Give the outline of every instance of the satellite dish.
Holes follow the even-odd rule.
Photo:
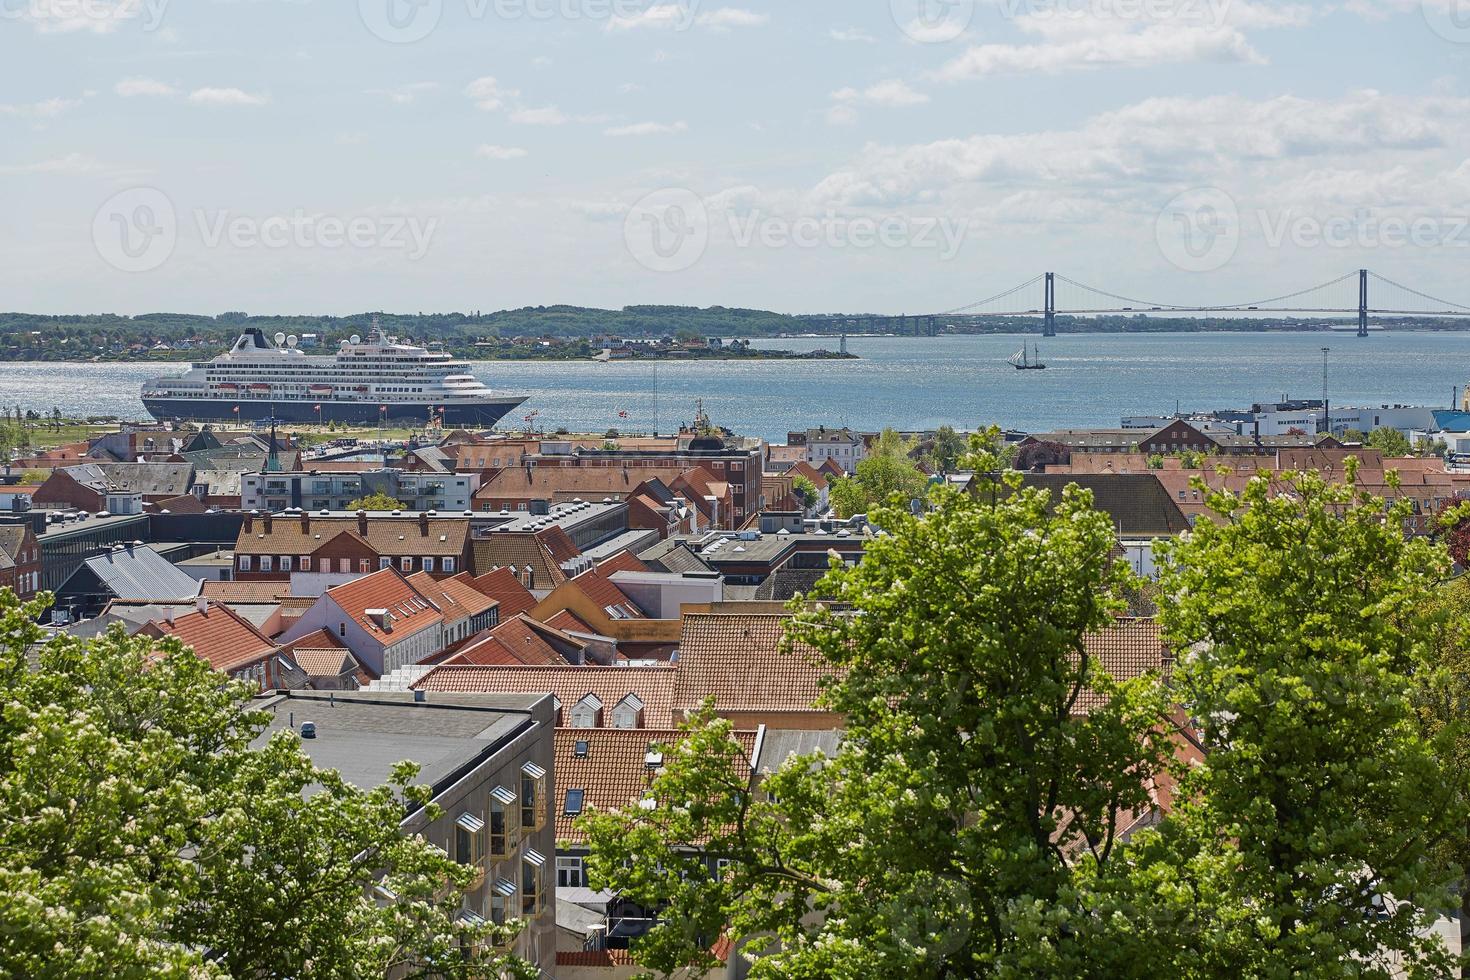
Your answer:
[[[275,336],[275,342],[278,347],[285,344],[287,337],[286,333],[278,332]]]
[[[361,343],[361,335],[355,334],[351,336],[350,341],[351,344],[356,345]]]
[[[294,349],[298,346],[299,338],[295,335],[290,335],[286,340],[288,347]]]

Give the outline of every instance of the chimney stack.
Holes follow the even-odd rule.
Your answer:
[[[253,532],[254,517],[247,513],[244,518],[244,530],[248,533]]]
[[[368,516],[366,510],[360,510],[357,512],[358,524],[358,530],[360,535],[366,537],[368,530]]]
[[[419,527],[421,536],[427,537],[429,533],[429,518],[427,512],[422,512],[419,516]]]
[[[310,533],[310,514],[303,509],[300,516],[300,524],[302,533],[305,535]]]
[[[268,513],[263,518],[263,528],[266,534],[270,534],[272,530],[273,516]]]
[[[208,598],[200,594],[196,600],[197,609],[199,613],[206,613],[208,609]]]

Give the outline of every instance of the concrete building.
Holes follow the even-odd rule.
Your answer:
[[[443,472],[408,473],[395,469],[384,468],[363,472],[260,472],[243,474],[240,478],[241,509],[277,512],[294,507],[310,511],[349,511],[353,502],[380,493],[399,501],[409,510],[461,513],[470,508],[472,495],[479,482],[478,476]]]
[[[425,808],[407,809],[401,824],[402,833],[421,835],[476,871],[474,883],[462,898],[464,913],[499,922],[521,917],[526,923],[512,950],[550,975],[555,975],[555,855],[553,705],[549,694],[450,696],[382,693],[325,693],[296,691],[262,696],[255,706],[273,715],[270,728],[260,736],[259,745],[279,731],[312,723],[315,736],[302,738],[302,746],[318,767],[338,770],[350,782],[366,790],[384,784],[396,764],[406,759],[421,765],[418,781],[431,787],[433,801],[442,815],[431,821]]]

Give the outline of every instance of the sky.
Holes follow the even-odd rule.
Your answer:
[[[1470,0],[865,0],[0,0],[0,309],[44,313],[248,312],[252,314],[487,311],[525,306],[719,305],[801,312],[938,313],[962,307],[1050,272],[1122,295],[1173,303],[1225,303],[1286,294],[1364,267],[1434,296],[1470,305]],[[1038,306],[1039,286],[1018,297]]]

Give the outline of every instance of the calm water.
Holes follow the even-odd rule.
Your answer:
[[[1016,372],[1004,360],[1020,346],[1020,337],[854,338],[848,348],[862,360],[801,362],[675,362],[657,367],[658,415],[661,430],[693,417],[699,398],[713,421],[745,434],[781,440],[789,429],[815,424],[922,429],[947,424],[966,428],[993,422],[1022,429],[1115,425],[1124,414],[1167,414],[1176,410],[1239,407],[1284,396],[1320,397],[1322,382],[1322,346],[1329,346],[1329,394],[1340,405],[1402,403],[1448,406],[1453,386],[1470,383],[1470,333],[1381,333],[1361,340],[1349,334],[1182,334],[1065,336],[1040,343],[1047,371]],[[646,364],[499,362],[476,365],[479,376],[493,388],[529,394],[526,411],[539,410],[538,428],[651,430],[654,416],[654,369]],[[32,407],[47,413],[55,404],[71,415],[145,416],[137,394],[145,377],[184,369],[173,365],[0,363],[0,405]],[[770,346],[801,350],[836,344],[828,339],[771,341]]]

